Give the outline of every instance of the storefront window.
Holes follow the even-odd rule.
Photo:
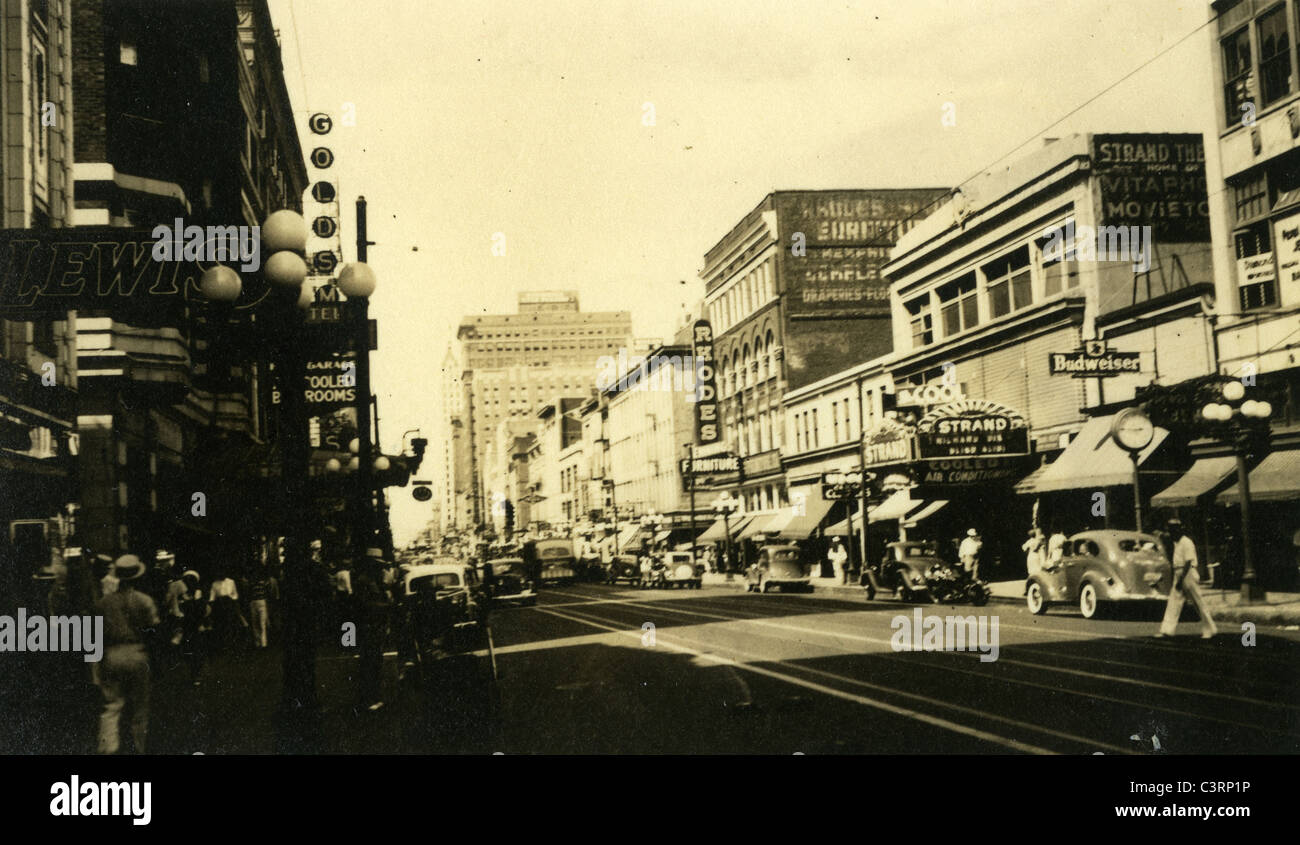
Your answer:
[[[1226,122],[1229,127],[1239,125],[1243,114],[1242,106],[1251,100],[1250,90],[1252,69],[1249,29],[1245,28],[1222,40]]]
[[[1260,17],[1256,27],[1260,54],[1260,75],[1263,106],[1267,106],[1288,94],[1292,86],[1291,62],[1285,5],[1280,5],[1274,10]]]

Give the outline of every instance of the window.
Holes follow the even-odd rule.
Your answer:
[[[1288,94],[1291,88],[1291,62],[1285,5],[1279,5],[1276,9],[1260,17],[1257,23],[1257,37],[1259,49],[1262,106],[1267,106]]]
[[[912,348],[917,349],[932,344],[934,341],[932,317],[929,306],[929,294],[917,298],[904,305],[908,312],[911,326],[912,342]]]
[[[208,55],[204,53],[200,53],[198,57],[198,75],[200,83],[207,84],[210,82],[210,68]]]
[[[1044,296],[1051,296],[1065,290],[1073,289],[1079,285],[1079,270],[1074,249],[1068,249],[1060,256],[1045,259],[1043,266],[1044,286]]]
[[[986,278],[991,317],[996,318],[1029,305],[1032,301],[1030,264],[1028,246],[1024,246],[982,267]]]
[[[819,447],[819,429],[817,415],[817,410],[815,407],[812,411],[812,423],[811,423],[814,448]]]
[[[1232,186],[1236,211],[1236,218],[1238,223],[1245,223],[1268,212],[1268,182],[1266,173],[1263,170],[1243,183]]]
[[[138,59],[137,44],[134,36],[123,36],[119,45],[119,60],[122,65],[138,66]]]
[[[978,304],[976,294],[976,280],[973,272],[939,288],[939,295],[944,336],[951,336],[978,324]]]
[[[1271,269],[1271,240],[1267,221],[1263,221],[1234,234],[1236,256],[1239,262],[1238,269],[1238,289],[1241,310],[1247,310],[1275,305],[1277,301],[1276,282],[1273,272],[1269,269],[1263,273],[1264,277],[1260,282],[1242,276],[1241,259],[1257,256],[1269,256],[1268,265]]]
[[[803,437],[803,433],[800,425],[801,415],[797,415],[793,418],[795,434],[795,442],[796,452],[800,452],[804,451]]]
[[[1226,120],[1227,126],[1231,127],[1239,125],[1243,114],[1242,106],[1251,100],[1251,53],[1248,27],[1222,40]]]
[[[833,443],[838,443],[840,440],[840,421],[839,414],[840,402],[837,400],[832,403]]]

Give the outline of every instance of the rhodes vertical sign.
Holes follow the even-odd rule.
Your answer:
[[[696,444],[707,445],[717,442],[721,436],[718,420],[718,406],[715,382],[714,357],[714,339],[710,321],[701,319],[693,324],[693,363],[695,371],[695,400]]]

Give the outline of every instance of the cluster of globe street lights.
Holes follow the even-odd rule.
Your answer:
[[[282,397],[281,437],[283,446],[282,483],[291,513],[285,513],[286,646],[284,656],[284,680],[281,704],[281,739],[286,751],[302,751],[319,741],[320,727],[315,675],[315,625],[318,609],[312,605],[306,531],[310,523],[304,492],[310,460],[306,408],[302,385],[306,356],[301,329],[305,311],[314,303],[314,289],[304,283],[307,277],[306,250],[308,228],[300,213],[285,209],[271,213],[260,228],[262,254],[270,256],[262,263],[261,274],[272,288],[271,295],[286,301],[293,295],[295,307],[266,313],[284,320],[284,335],[267,341],[276,341],[281,355]],[[231,307],[243,293],[243,280],[233,268],[218,263],[205,271],[199,281],[200,294],[211,304]],[[336,285],[344,295],[363,304],[377,287],[375,273],[363,262],[354,262],[341,270]],[[368,376],[358,386],[358,414],[369,416]],[[352,440],[349,470],[360,468],[358,453],[370,451],[370,444]],[[359,480],[367,489],[361,501],[369,500],[370,471],[362,471]],[[377,456],[373,468],[382,472],[388,468],[388,458]],[[326,464],[330,472],[342,471],[342,464],[335,458]],[[359,366],[370,349],[363,343],[357,349]]]
[[[1227,438],[1233,443],[1237,467],[1242,539],[1242,559],[1241,596],[1243,604],[1262,600],[1264,595],[1257,585],[1257,575],[1254,567],[1250,528],[1250,491],[1246,457],[1251,436],[1246,426],[1238,425],[1231,429]],[[1206,421],[1231,424],[1236,416],[1239,422],[1264,422],[1271,417],[1273,410],[1272,404],[1265,400],[1245,399],[1246,386],[1240,379],[1224,382],[1220,391],[1225,402],[1208,402],[1201,409],[1200,414]]]

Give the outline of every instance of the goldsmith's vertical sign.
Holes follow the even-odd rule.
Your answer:
[[[701,445],[716,443],[721,435],[718,423],[718,407],[715,383],[714,356],[714,340],[710,322],[701,318],[693,324],[693,363],[695,370],[695,400],[696,442]]]

